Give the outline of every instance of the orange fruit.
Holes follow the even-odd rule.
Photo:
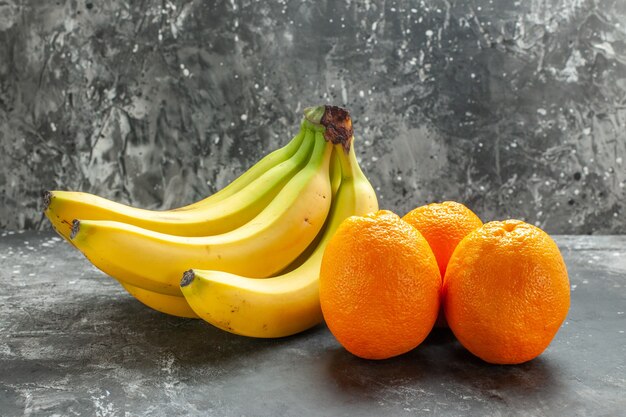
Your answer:
[[[324,318],[331,332],[348,351],[357,356],[368,359],[384,359],[410,351],[424,340],[434,325],[440,304],[441,279],[435,257],[427,242],[418,231],[392,212],[383,210],[362,217],[354,216],[345,220],[328,243],[323,256],[319,280],[320,302]]]
[[[526,362],[540,355],[548,346],[560,327],[567,314],[570,304],[570,289],[566,267],[558,248],[548,234],[536,227],[518,220],[493,221],[472,232],[461,241],[449,262],[443,288],[444,311],[449,326],[462,345],[475,355],[487,362],[497,364],[516,364]]]
[[[433,203],[416,208],[405,215],[403,219],[417,229],[427,240],[437,260],[442,278],[444,278],[449,259],[460,241],[470,232],[483,225],[479,217],[472,211],[464,205],[454,201],[447,201],[440,203]]]
[[[416,208],[405,215],[403,219],[417,229],[427,240],[437,260],[441,275],[444,280],[447,266],[450,258],[459,242],[472,231],[483,225],[481,219],[472,211],[461,203],[450,201],[439,203],[433,203]],[[435,326],[442,327],[448,326],[441,308]]]

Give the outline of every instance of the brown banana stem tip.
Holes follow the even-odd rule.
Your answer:
[[[180,287],[184,287],[189,285],[193,281],[195,277],[195,273],[191,270],[188,270],[183,273],[183,276],[180,282]]]
[[[74,239],[76,235],[79,231],[80,227],[80,221],[76,219],[75,218],[72,222],[71,232],[70,235],[70,239]]]
[[[324,136],[326,140],[331,142],[334,144],[341,144],[347,154],[350,149],[353,136],[353,130],[352,123],[349,111],[343,108],[336,106],[331,106],[325,105],[323,116],[321,117],[320,124],[325,127]]]
[[[50,205],[52,198],[52,193],[49,191],[44,191],[43,194],[43,210],[44,212],[47,211],[47,210]]]

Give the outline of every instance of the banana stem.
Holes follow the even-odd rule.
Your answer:
[[[46,212],[52,200],[53,196],[52,192],[48,191],[44,191],[43,196],[43,212]]]
[[[324,128],[324,138],[328,141],[336,145],[341,144],[346,152],[349,152],[353,134],[352,122],[348,110],[335,106],[322,105],[324,106],[309,107],[304,110],[305,120],[313,124]]]
[[[323,117],[325,110],[326,106],[320,105],[321,106],[316,106],[305,108],[303,112],[306,120],[316,125],[321,125],[321,121]]]

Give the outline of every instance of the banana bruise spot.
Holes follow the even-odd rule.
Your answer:
[[[180,282],[180,287],[185,287],[191,284],[192,282],[195,278],[195,274],[192,270],[188,270],[183,273],[183,276]]]
[[[80,222],[78,219],[74,219],[72,222],[70,237],[70,239],[74,239],[78,233],[80,229]]]

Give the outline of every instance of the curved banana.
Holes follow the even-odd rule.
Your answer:
[[[109,220],[118,221],[151,230],[179,236],[205,236],[221,234],[236,229],[251,220],[262,211],[292,177],[307,163],[314,141],[314,134],[303,126],[297,136],[287,145],[264,158],[222,190],[196,203],[182,208],[164,211],[156,211],[137,208],[118,203],[89,193],[62,191],[49,191],[44,197],[45,213],[57,232],[69,240],[72,219]]]
[[[166,295],[136,287],[126,283],[119,281],[129,294],[145,305],[160,312],[184,318],[199,318],[191,308],[183,296]],[[332,197],[336,196],[342,178],[340,161],[336,154],[336,148],[332,156],[330,170]],[[292,264],[299,265],[302,263],[301,259],[307,259],[319,242],[317,238]]]
[[[143,304],[157,311],[171,315],[186,318],[199,318],[191,308],[183,296],[179,296],[162,294],[150,291],[119,281],[120,283],[127,291],[130,294]]]
[[[230,232],[214,236],[200,237],[181,237],[155,232],[119,222],[96,220],[78,220],[74,222],[71,237],[73,244],[96,266],[106,273],[131,285],[164,294],[181,295],[179,286],[180,272],[195,266],[205,269],[215,269],[255,277],[267,277],[281,270],[294,260],[313,240],[323,225],[330,207],[331,185],[329,175],[329,164],[333,145],[324,138],[324,129],[307,122],[310,130],[315,131],[315,142],[312,155],[306,166],[290,180],[264,210],[250,222]]]
[[[320,267],[324,251],[327,243],[343,220],[352,215],[363,215],[378,209],[376,195],[370,184],[361,171],[356,160],[352,146],[348,156],[341,151],[343,177],[335,200],[332,207],[329,222],[317,247],[310,257],[296,269],[279,276],[262,280],[244,277],[224,272],[193,269],[184,273],[180,284],[182,292],[192,309],[204,320],[226,331],[245,336],[268,338],[288,336],[305,330],[321,322],[322,316],[319,300],[318,280]]]
[[[334,197],[336,194],[340,185],[342,177],[341,168],[341,163],[339,158],[337,155],[337,149],[333,149],[333,155],[331,161],[330,167],[331,189],[332,196]]]

